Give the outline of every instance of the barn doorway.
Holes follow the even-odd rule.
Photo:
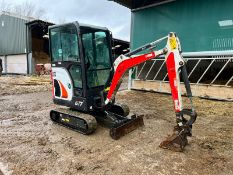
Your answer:
[[[38,73],[38,65],[42,65],[49,64],[51,63],[49,55],[49,45],[48,30],[48,26],[53,25],[52,23],[47,22],[40,20],[35,20],[30,22],[29,22],[25,25],[27,25],[27,30],[28,36],[27,40],[28,66],[29,74],[34,74]]]

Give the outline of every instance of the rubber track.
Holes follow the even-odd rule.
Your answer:
[[[83,113],[77,111],[73,111],[69,109],[62,108],[58,108],[54,110],[50,110],[53,111],[61,113],[70,115],[85,120],[88,126],[88,130],[84,132],[79,130],[79,128],[75,129],[73,128],[56,121],[54,121],[51,117],[50,115],[50,117],[53,122],[60,125],[70,129],[86,135],[93,133],[96,130],[97,126],[97,122],[95,118],[91,115]]]

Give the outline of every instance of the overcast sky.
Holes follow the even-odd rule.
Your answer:
[[[37,6],[43,8],[46,12],[46,17],[51,21],[57,23],[62,21],[71,22],[76,20],[82,23],[84,23],[101,26],[108,27],[112,31],[114,39],[115,38],[123,39],[129,41],[130,37],[130,10],[114,2],[111,2],[107,0],[8,0],[6,1],[12,4],[20,4],[25,1],[29,1],[33,2]]]

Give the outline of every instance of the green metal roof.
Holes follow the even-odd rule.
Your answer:
[[[135,9],[144,7],[149,6],[154,4],[158,4],[161,3],[175,1],[173,0],[110,0],[108,1],[113,1],[130,9]]]

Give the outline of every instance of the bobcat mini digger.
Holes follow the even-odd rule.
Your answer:
[[[52,69],[51,76],[53,84],[53,100],[55,104],[66,106],[66,108],[60,108],[51,110],[50,115],[52,121],[56,123],[84,134],[91,134],[97,129],[97,122],[105,126],[110,128],[110,136],[114,139],[118,139],[122,136],[143,125],[143,117],[129,113],[129,107],[115,102],[115,96],[121,83],[123,74],[130,69],[146,61],[165,55],[167,69],[175,111],[177,124],[174,128],[174,132],[160,144],[160,147],[170,149],[182,151],[187,143],[187,136],[191,136],[192,125],[195,121],[196,117],[196,113],[193,107],[190,109],[183,109],[181,96],[180,81],[180,72],[185,85],[190,104],[192,105],[192,95],[184,61],[181,55],[181,49],[179,40],[175,33],[170,33],[164,37],[151,43],[145,45],[125,55],[121,55],[114,60],[111,51],[111,44],[112,38],[111,33],[107,28],[81,24],[76,22],[60,25],[56,25],[49,27],[50,54],[52,61]],[[157,44],[164,40],[168,40],[166,46],[162,49],[157,51],[153,51]],[[142,51],[146,54],[135,55]]]

